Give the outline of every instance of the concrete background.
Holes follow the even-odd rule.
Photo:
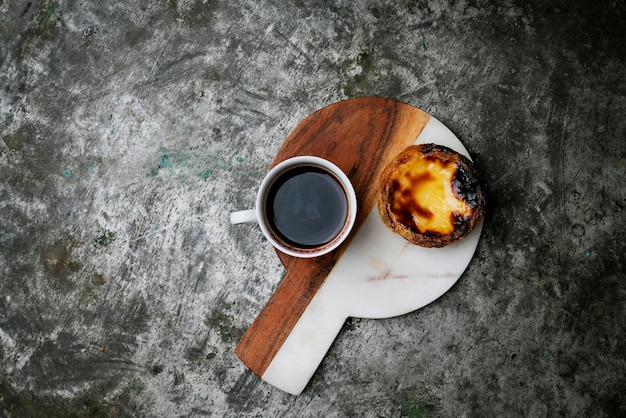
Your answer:
[[[22,1],[0,0],[0,381],[0,417],[79,416],[421,417],[558,416],[613,417],[626,415],[626,279],[625,275],[626,61],[626,7],[622,1],[350,1],[316,2],[181,0],[146,2]],[[304,393],[296,398],[267,385],[251,374],[232,352],[238,340],[270,296],[284,273],[275,253],[255,226],[230,227],[228,212],[251,206],[259,183],[283,139],[308,114],[337,100],[362,96],[387,96],[426,110],[447,125],[465,143],[483,175],[491,204],[476,255],[463,277],[445,296],[419,311],[390,320],[349,320]]]

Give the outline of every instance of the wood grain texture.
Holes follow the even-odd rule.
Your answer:
[[[377,180],[383,168],[395,155],[414,142],[430,118],[428,114],[412,106],[389,99],[379,98],[359,98],[342,101],[325,107],[310,115],[295,128],[283,143],[272,163],[272,167],[288,158],[303,155],[314,155],[330,160],[343,170],[351,180],[357,194],[358,212],[353,233],[359,228],[375,205],[377,194]],[[350,236],[343,245],[332,253],[313,259],[296,258],[277,251],[279,257],[288,272],[260,314],[253,322],[235,349],[236,354],[257,375],[262,376],[277,352],[345,249],[350,243]]]

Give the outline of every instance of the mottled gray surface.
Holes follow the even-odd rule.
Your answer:
[[[315,2],[178,0],[147,2],[135,0],[108,5],[72,0],[50,2],[0,1],[0,416],[186,416],[409,417],[566,416],[609,417],[626,415],[626,279],[625,275],[626,67],[626,7],[623,2],[459,1],[354,1]],[[232,349],[285,273],[257,227],[228,225],[228,212],[251,206],[258,184],[284,138],[307,114],[338,100],[366,95],[391,97],[422,108],[444,122],[466,145],[484,177],[491,204],[478,250],[466,273],[446,295],[418,312],[387,320],[349,320],[304,393],[295,398],[261,382],[235,356]]]

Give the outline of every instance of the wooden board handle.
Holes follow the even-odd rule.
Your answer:
[[[289,271],[281,282],[264,308],[253,322],[240,341],[235,350],[239,358],[256,374],[261,377],[317,291],[325,279],[339,252],[334,252],[315,260],[298,260],[298,270]],[[319,269],[319,265],[328,266],[327,269]],[[307,280],[301,278],[306,276]]]

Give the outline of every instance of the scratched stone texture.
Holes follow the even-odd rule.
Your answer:
[[[626,7],[621,1],[347,1],[315,2],[185,0],[105,2],[0,0],[0,417],[98,416],[331,417],[539,417],[564,416],[613,417],[626,415],[626,245],[625,203],[626,199]],[[284,138],[307,114],[339,100],[362,96],[383,96],[403,101],[431,113],[456,133],[475,159],[488,191],[489,205],[483,235],[474,259],[458,283],[440,299],[416,312],[386,320],[349,319],[302,396],[290,396],[258,380],[235,356],[233,348],[285,274],[274,252],[256,226],[229,226],[229,211],[252,206],[258,185]]]

